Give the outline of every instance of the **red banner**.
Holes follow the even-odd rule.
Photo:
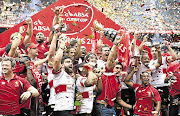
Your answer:
[[[39,32],[43,32],[46,37],[48,37],[52,26],[53,18],[55,15],[51,9],[52,8],[54,8],[54,6],[61,8],[63,7],[64,9],[62,13],[60,14],[64,15],[61,17],[65,20],[63,20],[69,28],[67,32],[63,32],[69,36],[69,41],[76,39],[81,39],[82,41],[82,45],[86,46],[87,50],[91,50],[92,40],[88,35],[92,35],[91,27],[93,27],[93,21],[96,19],[103,24],[105,28],[112,28],[116,30],[120,30],[120,26],[116,24],[112,20],[108,18],[94,7],[84,0],[60,0],[46,8],[31,17],[33,21],[33,33],[32,42],[36,43],[35,40],[35,35]],[[24,21],[19,24],[0,34],[0,47],[3,47],[7,45],[10,41],[10,35],[15,32],[18,32],[20,26],[25,26],[26,29],[28,27],[26,26]],[[104,40],[104,44],[108,44],[112,47],[112,42],[105,38]],[[98,39],[100,34],[97,34]]]
[[[67,25],[68,29],[68,30],[64,33],[68,35],[69,39],[68,42],[75,39],[81,39],[82,45],[87,47],[87,51],[91,50],[92,44],[92,37],[89,37],[89,35],[92,35],[91,27],[93,27],[93,21],[96,20],[101,23],[104,27],[105,28],[112,28],[116,30],[122,29],[126,29],[122,27],[121,27],[115,23],[115,22],[108,18],[102,13],[90,4],[85,0],[60,0],[55,3],[44,9],[31,17],[33,21],[33,35],[31,41],[35,43],[35,35],[39,32],[43,32],[47,39],[51,30],[53,19],[55,15],[51,8],[54,8],[54,6],[65,9],[60,13],[62,15],[63,21]],[[26,26],[24,21],[19,24],[0,34],[0,47],[3,47],[7,45],[10,41],[10,35],[15,32],[18,32],[20,26],[25,26],[26,29],[28,27]],[[130,49],[128,47],[129,43],[128,37],[125,37],[128,41],[124,40],[122,42],[123,46],[121,46],[120,50],[127,48],[126,50]],[[103,42],[105,44],[107,44],[111,46],[113,45],[111,41],[110,41],[104,37]],[[130,52],[126,52],[122,54],[127,56],[123,57],[125,58],[125,62],[127,63],[126,58],[128,58],[127,55]],[[96,38],[98,39],[100,35],[99,33],[96,33]]]

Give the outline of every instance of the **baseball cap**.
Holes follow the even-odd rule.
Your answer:
[[[27,54],[28,51],[29,53],[29,50],[33,48],[37,48],[38,44],[31,43],[31,45],[25,50]]]

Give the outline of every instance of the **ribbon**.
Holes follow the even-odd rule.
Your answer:
[[[43,103],[42,94],[41,96],[42,88],[41,90],[42,86],[43,79],[41,75],[41,74],[36,67],[35,67],[33,62],[30,62],[30,66],[31,70],[32,73],[34,78],[36,79],[37,85],[37,89],[39,93],[39,97],[37,97],[36,102],[36,106],[38,106],[36,109],[36,116],[41,116],[42,114],[43,111],[44,113],[44,108]]]
[[[93,30],[94,38],[92,38],[92,47],[91,51],[95,53],[96,55],[98,53],[97,42],[97,35],[95,34],[97,34],[95,30]]]

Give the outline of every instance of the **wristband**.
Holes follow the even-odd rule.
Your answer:
[[[115,43],[113,45],[117,46],[119,45]]]
[[[26,67],[26,69],[30,69],[31,71],[31,67]]]
[[[30,92],[31,96],[32,96],[33,93],[31,91],[27,91]]]

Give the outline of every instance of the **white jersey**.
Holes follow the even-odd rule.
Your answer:
[[[138,71],[135,73],[134,72],[133,78],[137,77],[136,78],[136,82],[134,83],[140,84],[141,86],[142,82],[140,78],[140,74],[145,71],[149,72],[150,75],[152,70],[153,71],[156,69],[154,64],[153,66],[149,65],[147,68],[142,62],[141,65],[142,66],[140,66]]]
[[[75,78],[74,78],[68,74],[64,71],[59,71],[59,72],[55,74],[53,72],[53,85],[55,89],[55,104],[54,111],[59,111],[70,110],[74,110],[74,104],[75,88]]]
[[[50,90],[50,95],[49,99],[48,104],[49,105],[55,104],[55,90],[53,84],[53,74],[52,73],[53,67],[48,66],[47,70],[48,72],[48,78],[47,76],[48,82],[48,86]]]
[[[101,70],[105,70],[105,67],[107,62],[106,62],[102,60],[97,60],[97,68]]]
[[[167,57],[162,57],[162,65],[154,71],[152,71],[152,76],[151,83],[152,85],[157,87],[168,86],[168,84],[166,84],[165,85],[164,80],[166,76],[167,64]],[[158,59],[154,60],[153,59],[150,61],[150,65],[153,65],[157,63],[158,61]]]
[[[79,112],[80,114],[85,113],[90,113],[92,112],[93,104],[93,90],[94,86],[89,87],[85,87],[85,86],[84,84],[87,79],[88,78],[84,77],[81,76],[77,78],[76,85],[78,92],[80,92],[82,94],[83,98],[81,106],[81,111]]]

